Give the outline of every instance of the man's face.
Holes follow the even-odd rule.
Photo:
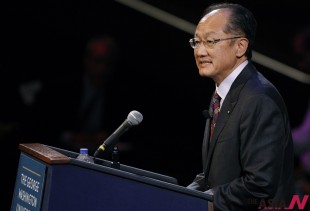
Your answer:
[[[213,44],[208,43],[208,41],[213,41],[219,39],[226,39],[236,36],[232,34],[226,34],[223,30],[227,21],[229,17],[229,11],[225,10],[215,10],[202,18],[198,24],[196,29],[195,38],[198,38],[202,43],[194,49],[194,54],[197,66],[199,70],[199,74],[204,77],[208,77],[213,79],[218,85],[232,72],[237,65],[237,59],[236,55],[237,47],[236,40],[238,39],[224,40],[220,41]]]

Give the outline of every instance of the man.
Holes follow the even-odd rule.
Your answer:
[[[206,9],[196,28],[195,37],[189,41],[194,50],[194,54],[200,76],[213,79],[216,86],[215,94],[219,98],[211,100],[211,105],[209,110],[203,144],[203,172],[197,175],[195,179],[187,188],[203,191],[213,195],[213,203],[211,209],[225,211],[257,210],[267,208],[283,208],[288,206],[294,191],[293,168],[293,146],[288,115],[283,99],[276,89],[263,75],[259,73],[251,62],[252,52],[256,30],[256,21],[252,13],[241,5],[224,3],[212,5]]]
[[[44,140],[44,143],[63,148],[69,150],[79,152],[79,149],[85,147],[89,149],[89,154],[93,154],[102,143],[124,119],[128,113],[122,114],[120,106],[122,103],[117,97],[117,91],[115,83],[116,78],[115,74],[118,69],[117,60],[119,46],[116,39],[109,35],[104,35],[100,34],[87,40],[86,46],[81,63],[75,70],[67,74],[61,76],[47,84],[44,91],[40,96],[39,115],[39,120],[37,124],[40,129],[39,139]],[[106,158],[110,158],[110,153],[106,153]]]
[[[87,42],[85,53],[83,59],[83,72],[80,78],[75,81],[70,82],[71,89],[67,87],[68,95],[75,96],[76,101],[74,103],[70,98],[71,104],[69,109],[75,109],[75,113],[69,118],[66,127],[62,132],[61,140],[65,147],[76,151],[85,146],[90,149],[90,153],[94,152],[102,142],[109,134],[108,125],[112,123],[107,117],[109,112],[113,111],[110,106],[112,106],[110,100],[112,100],[110,96],[111,80],[115,70],[116,59],[117,55],[117,48],[116,41],[111,37],[107,35],[100,35],[94,37]]]

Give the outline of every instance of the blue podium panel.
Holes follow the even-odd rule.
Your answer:
[[[167,211],[208,211],[208,201],[212,201],[212,197],[204,193],[188,189],[177,184],[177,180],[171,177],[124,165],[121,164],[118,168],[112,168],[112,162],[100,159],[96,160],[96,164],[88,163],[75,159],[78,154],[73,152],[36,143],[20,144],[22,152],[18,172],[16,179],[15,190],[12,202],[11,211],[15,210],[68,211]]]
[[[192,193],[184,187],[133,174],[107,167],[96,167],[96,164],[85,164],[81,163],[81,165],[75,164],[53,165],[49,166],[48,169],[43,204],[43,210],[56,211],[80,210],[101,211],[105,210],[122,211],[171,211],[196,211],[208,211],[208,202],[206,198],[200,197]]]

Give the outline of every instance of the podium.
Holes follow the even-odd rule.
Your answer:
[[[178,185],[175,178],[160,174],[120,164],[118,168],[114,168],[111,161],[97,158],[95,164],[83,162],[75,159],[78,153],[38,143],[29,143],[25,144],[19,144],[20,156],[14,191],[11,208],[11,211],[16,210],[68,211],[72,210],[77,211],[101,211],[105,210],[122,211],[176,211],[208,211],[208,201],[212,201],[212,197],[204,193],[186,188]]]

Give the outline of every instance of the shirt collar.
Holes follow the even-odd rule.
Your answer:
[[[221,97],[220,106],[221,106],[224,101],[225,98],[229,91],[232,84],[237,77],[248,63],[248,60],[247,60],[242,63],[234,70],[221,82],[220,86],[216,86],[216,90],[220,97]]]

